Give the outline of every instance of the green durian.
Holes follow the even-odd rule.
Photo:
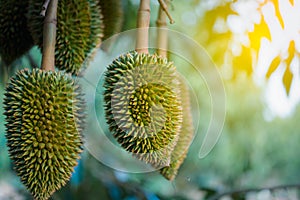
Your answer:
[[[0,1],[0,56],[7,66],[11,64],[15,60],[20,57],[28,51],[33,45],[33,40],[28,29],[27,25],[27,21],[26,14],[29,0],[21,0],[23,1],[15,0],[3,1]]]
[[[182,78],[180,78],[180,86],[181,98],[183,118],[182,124],[179,135],[179,138],[175,147],[171,155],[171,162],[169,166],[164,167],[160,169],[160,173],[167,179],[169,180],[173,180],[176,176],[181,165],[186,157],[190,145],[193,138],[194,131],[192,117],[189,93],[189,90],[187,86]]]
[[[98,0],[100,8],[103,15],[104,31],[104,35],[103,40],[105,40],[110,37],[120,32],[122,27],[123,19],[123,13],[122,4],[121,0],[109,0],[111,1],[103,0]]]
[[[12,159],[16,173],[35,199],[42,200],[48,199],[54,192],[64,186],[71,176],[73,169],[76,165],[82,151],[83,142],[81,133],[84,125],[84,110],[85,106],[79,86],[74,81],[71,77],[60,72],[44,71],[37,69],[30,70],[27,69],[18,71],[7,86],[4,99],[4,105],[6,120],[6,135],[10,158]]]
[[[102,20],[102,16],[97,5],[97,0],[58,0],[57,19],[57,31],[56,36],[55,59],[55,66],[59,69],[78,76],[88,65],[89,62],[92,58],[94,53],[100,45],[102,36],[102,31],[103,27]],[[32,34],[35,44],[42,48],[43,38],[43,25],[44,17],[40,16],[41,8],[43,4],[43,1],[37,0],[30,0],[28,19],[29,28]]]
[[[117,58],[109,65],[105,74],[104,89],[105,87],[104,95],[106,118],[111,132],[124,149],[130,152],[139,159],[156,167],[168,165],[170,162],[171,153],[177,141],[177,135],[180,129],[182,118],[182,109],[180,105],[179,88],[178,77],[175,66],[170,62],[156,55],[142,54],[135,52],[130,52]]]

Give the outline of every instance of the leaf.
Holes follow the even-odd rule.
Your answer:
[[[291,71],[290,70],[289,66],[287,66],[287,68],[283,76],[283,81],[282,79],[287,95],[289,96],[290,89],[293,77],[293,75]]]
[[[274,4],[276,17],[277,17],[280,24],[282,28],[283,30],[285,26],[284,25],[284,21],[280,12],[280,8],[279,3],[278,1],[280,0],[276,0],[272,2],[274,2]]]
[[[289,67],[295,55],[295,50],[296,52],[295,46],[295,42],[293,39],[290,43],[288,50],[288,54],[289,54],[288,58],[286,60],[287,66]]]
[[[289,0],[290,3],[293,7],[294,5],[294,0]]]
[[[205,12],[202,18],[198,22],[198,26],[196,35],[195,39],[199,41],[203,45],[207,48],[209,53],[212,57],[214,62],[218,65],[222,65],[224,62],[224,55],[228,48],[228,44],[233,34],[228,30],[226,28],[220,32],[214,30],[215,23],[219,20],[224,20],[226,24],[226,18],[230,15],[239,14],[232,10],[231,3],[227,2],[221,3],[220,4],[214,8]]]
[[[276,70],[281,62],[281,58],[279,54],[278,56],[275,57],[270,65],[270,66],[267,73],[266,74],[266,78],[269,79],[271,75],[272,75],[275,70],[276,72]]]
[[[233,57],[233,68],[238,70],[246,72],[249,75],[253,72],[252,63],[251,49],[244,46],[242,46],[242,50],[240,55],[239,56]]]
[[[200,190],[205,192],[205,199],[207,199],[216,195],[217,193],[218,192],[214,189],[206,187],[200,187]]]
[[[248,33],[248,35],[250,42],[250,47],[256,50],[257,52],[257,54],[260,47],[261,38],[265,37],[266,38],[271,41],[271,36],[270,31],[266,22],[263,16],[262,15],[262,19],[259,24],[254,24],[254,29],[253,31]]]
[[[235,193],[237,194],[234,194],[231,196],[233,200],[246,200],[245,194]]]

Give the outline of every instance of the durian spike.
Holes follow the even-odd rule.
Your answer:
[[[82,150],[83,143],[81,133],[83,128],[84,118],[83,116],[84,104],[79,86],[69,75],[54,71],[45,71],[38,69],[31,70],[26,69],[17,72],[16,74],[7,85],[4,100],[4,114],[6,118],[6,138],[10,157],[13,162],[15,171],[23,183],[36,200],[46,200],[57,190],[64,186],[70,178]]]
[[[149,33],[150,15],[150,0],[140,0],[140,4],[138,12],[137,21],[137,28],[136,47],[136,51],[139,53],[143,53],[148,54],[148,47]]]
[[[49,4],[47,4],[46,16],[44,21],[43,34],[43,43],[42,64],[42,69],[45,70],[49,70],[54,71],[55,69],[55,53],[56,33],[57,9],[58,1],[58,0],[50,0]],[[48,0],[46,0],[47,3]]]
[[[171,63],[159,56],[141,53],[134,51],[117,58],[109,65],[105,75],[104,87],[105,89],[104,95],[106,119],[110,130],[114,136],[124,149],[132,154],[139,159],[152,164],[154,167],[159,168],[170,164],[171,154],[178,139],[177,135],[180,129],[182,121],[182,110],[179,97],[179,86],[178,77],[175,66]]]
[[[102,17],[99,9],[97,5],[97,0],[58,0],[57,17],[57,29],[55,51],[55,65],[58,69],[63,70],[68,73],[72,73],[74,75],[80,75],[88,65],[89,61],[93,56],[96,49],[100,46],[102,34]],[[30,0],[28,16],[28,22],[31,33],[35,43],[43,50],[43,29],[42,31],[44,17],[40,16],[40,12],[44,1],[38,0]]]
[[[179,132],[178,138],[179,138],[175,147],[171,155],[171,162],[169,166],[164,167],[160,169],[160,173],[167,179],[169,180],[173,180],[176,176],[181,165],[186,157],[190,145],[193,138],[194,131],[192,117],[190,100],[189,89],[183,79],[184,78],[180,78],[180,86],[181,98],[182,96],[181,102],[183,110],[182,109],[183,115],[183,119],[180,131]]]

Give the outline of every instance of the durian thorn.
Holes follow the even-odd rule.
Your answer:
[[[42,66],[42,70],[46,70],[47,71],[49,70],[54,71],[55,69],[55,52],[56,32],[56,28],[57,8],[58,0],[50,0],[50,2],[47,8],[46,16],[44,21],[43,34],[43,45]]]
[[[168,36],[168,31],[166,30],[167,26],[166,19],[166,14],[163,9],[162,6],[160,6],[158,16],[156,23],[157,27],[158,27],[157,32],[157,45],[157,54],[165,58],[167,57]]]
[[[46,13],[50,0],[45,0],[45,1],[42,7],[42,11],[40,13],[41,16],[45,16],[46,14]]]
[[[137,34],[136,47],[136,51],[139,53],[143,53],[148,54],[148,45],[149,33],[148,33],[150,21],[150,0],[140,0],[140,4],[138,12],[137,21]]]
[[[160,4],[160,6],[166,14],[168,16],[170,23],[171,24],[175,23],[175,22],[172,17],[168,10],[167,4],[166,4],[164,0],[158,0]]]

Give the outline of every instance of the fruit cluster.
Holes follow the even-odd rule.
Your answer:
[[[120,31],[121,11],[117,15],[119,19],[109,15],[121,7],[115,9],[114,5],[120,5],[120,0],[107,1],[101,0],[59,0],[56,13],[55,56],[55,67],[59,70],[31,69],[24,69],[19,71],[12,77],[7,85],[4,100],[4,107],[6,119],[6,134],[8,150],[16,172],[20,177],[22,182],[36,199],[47,199],[57,190],[66,184],[74,170],[83,148],[83,141],[82,132],[84,127],[85,105],[80,88],[74,77],[80,75],[87,66],[93,55],[99,47],[104,36],[108,38],[111,34]],[[9,1],[0,1],[0,56],[6,67],[10,66],[13,62],[28,52],[30,48],[36,45],[43,50],[44,24],[46,17],[41,15],[42,8],[44,2],[40,0],[26,0],[20,1],[13,0]],[[112,23],[111,17],[113,17],[114,25]]]

